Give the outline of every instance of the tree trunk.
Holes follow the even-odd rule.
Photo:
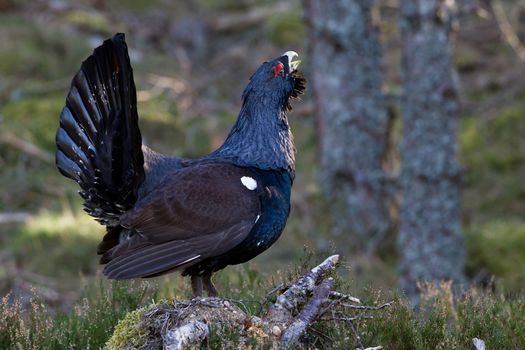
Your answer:
[[[334,231],[352,236],[352,244],[358,248],[373,248],[391,226],[385,199],[386,194],[385,187],[386,178],[382,164],[387,148],[387,116],[382,92],[383,76],[381,69],[382,54],[376,29],[371,18],[372,0],[340,0],[336,1],[304,0],[306,16],[309,27],[309,54],[313,91],[316,104],[316,112],[320,165],[319,181],[324,192],[330,200]]]
[[[418,302],[417,282],[425,280],[435,282],[442,280],[451,280],[462,283],[465,256],[460,223],[460,180],[461,170],[458,162],[457,123],[458,106],[457,96],[453,82],[449,43],[450,17],[446,7],[448,2],[437,0],[403,0],[401,4],[400,26],[402,37],[402,81],[403,85],[402,112],[401,172],[402,201],[398,242],[400,269],[400,285],[414,303]]]

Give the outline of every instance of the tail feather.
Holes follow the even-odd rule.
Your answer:
[[[138,190],[144,179],[144,158],[141,148],[142,143],[138,122],[138,115],[136,107],[136,94],[132,70],[123,33],[117,34],[111,39],[107,40],[87,59],[83,63],[80,70],[73,79],[66,103],[60,117],[60,125],[56,137],[57,148],[56,163],[59,170],[63,175],[76,181],[81,187],[80,195],[84,198],[85,211],[109,227],[117,227],[119,216],[134,205],[137,199]],[[120,230],[109,230],[116,233]]]

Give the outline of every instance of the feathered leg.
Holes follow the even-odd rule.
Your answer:
[[[196,275],[192,275],[191,278],[191,285],[194,296],[195,297],[201,297],[203,293],[203,278],[200,276]]]
[[[211,273],[208,274],[204,275],[203,275],[202,279],[203,279],[204,288],[206,291],[209,297],[215,297],[219,294],[218,293],[214,285],[211,280]]]

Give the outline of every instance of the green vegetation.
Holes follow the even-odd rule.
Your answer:
[[[64,213],[58,216],[43,212],[43,213],[29,220],[23,228],[17,228],[13,230],[4,243],[9,246],[15,259],[26,262],[24,268],[35,273],[56,278],[67,278],[78,273],[90,275],[94,274],[96,269],[96,262],[93,255],[98,243],[95,233],[102,235],[104,229],[94,221],[84,215]]]
[[[366,344],[380,344],[389,349],[471,349],[472,340],[475,336],[485,341],[487,349],[522,349],[525,345],[525,324],[522,317],[525,312],[525,303],[522,298],[507,299],[503,296],[471,290],[461,299],[453,302],[448,289],[438,291],[436,296],[422,304],[420,312],[415,312],[402,298],[398,298],[391,308],[386,311],[385,315],[366,322],[362,330],[365,334]],[[437,291],[430,291],[426,293],[432,294]]]
[[[516,292],[523,288],[525,284],[525,224],[521,221],[498,221],[494,220],[484,224],[476,225],[472,225],[466,233],[467,241],[467,250],[470,257],[467,268],[472,276],[476,278],[476,274],[480,274],[479,277],[487,279],[491,276],[496,276],[494,284],[503,290]]]
[[[67,313],[62,312],[52,313],[47,310],[40,300],[36,297],[29,300],[29,305],[22,305],[20,300],[11,303],[9,295],[3,298],[0,305],[0,348],[5,349],[98,349],[102,347],[113,332],[116,323],[130,311],[135,309],[144,301],[148,291],[145,286],[133,286],[128,283],[101,284],[98,287],[88,291],[84,297]]]
[[[525,153],[519,150],[525,149],[525,117],[525,95],[521,92],[518,99],[494,115],[485,115],[481,118],[472,116],[464,117],[460,134],[462,159],[466,169],[465,173],[464,214],[467,224],[464,229],[468,254],[467,271],[471,277],[480,282],[487,283],[494,276],[493,284],[498,288],[515,294],[523,290],[525,279],[525,219],[523,215],[525,203],[525,190],[523,179],[525,172]]]
[[[144,338],[143,330],[141,327],[141,316],[148,308],[139,308],[126,314],[124,318],[118,322],[110,339],[106,342],[105,347],[108,350],[116,350],[125,348],[127,345],[131,345],[135,350],[140,348],[144,345],[140,340]]]
[[[466,168],[466,179],[467,183],[465,207],[468,216],[479,215],[474,219],[514,218],[519,219],[523,215],[524,197],[525,190],[520,174],[525,174],[525,154],[522,150],[525,146],[525,117],[525,96],[521,96],[519,100],[499,111],[497,115],[478,117],[471,116],[463,119],[461,134],[462,157]]]
[[[431,287],[424,288],[423,299],[419,312],[414,311],[403,296],[393,296],[394,304],[385,310],[372,312],[373,318],[355,322],[357,330],[361,335],[365,346],[380,345],[388,349],[470,349],[471,339],[476,337],[484,340],[488,348],[501,349],[521,349],[525,347],[525,303],[523,298],[508,298],[502,295],[474,289],[470,290],[460,300],[453,300],[449,285],[445,284],[437,288]],[[5,349],[96,349],[100,348],[115,349],[122,345],[132,343],[139,349],[144,331],[140,326],[143,311],[162,302],[165,296],[160,292],[162,288],[145,282],[139,285],[125,282],[121,283],[102,283],[95,287],[91,287],[69,312],[50,312],[36,296],[23,306],[20,301],[11,302],[8,295],[0,302],[0,348]],[[252,300],[263,300],[266,291],[272,289],[274,275],[267,275],[240,268],[233,275],[247,283],[235,283],[235,288],[228,288],[231,281],[227,274],[221,273],[218,282],[219,288],[226,292],[226,297],[242,297]],[[312,328],[306,339],[308,346],[323,349],[348,349],[350,344],[358,346],[347,323],[343,321],[326,320],[317,322]],[[234,347],[239,336],[234,332],[221,332],[221,338],[215,338],[213,330],[208,345],[213,349],[226,342]],[[261,315],[266,311],[259,304],[246,301],[239,304],[247,313]],[[377,304],[387,301],[386,297],[374,291],[366,291],[365,304]],[[286,283],[299,272],[294,269],[282,274],[279,282]],[[349,284],[338,280],[339,290],[348,292]],[[257,349],[266,348],[269,344],[254,344]],[[180,297],[189,292],[185,289]],[[113,333],[110,343],[106,343]]]

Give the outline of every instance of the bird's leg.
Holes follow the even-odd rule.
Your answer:
[[[204,287],[208,295],[208,297],[216,297],[218,294],[216,289],[211,280],[211,273],[210,273],[203,275],[203,281]]]
[[[191,275],[191,285],[194,296],[195,297],[201,297],[203,293],[203,280],[201,276],[195,275]]]

